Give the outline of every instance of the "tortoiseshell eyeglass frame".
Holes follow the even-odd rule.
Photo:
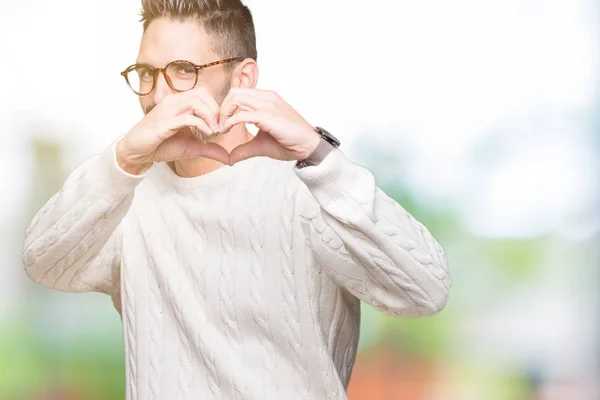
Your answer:
[[[177,92],[184,92],[192,89],[196,86],[198,79],[198,72],[203,69],[214,66],[232,62],[245,60],[240,57],[235,57],[212,62],[202,65],[198,65],[192,62],[185,60],[176,60],[169,63],[163,68],[156,68],[146,64],[133,64],[120,73],[125,79],[127,84],[134,93],[139,96],[145,96],[151,93],[155,88],[158,75],[157,72],[161,72],[170,88]],[[171,64],[185,62],[186,62],[194,66],[196,73],[194,84],[190,89],[180,90],[174,87],[168,75],[165,71]],[[141,94],[133,88],[128,78],[128,74],[140,66],[147,67],[153,71],[153,81],[151,89],[147,93]]]

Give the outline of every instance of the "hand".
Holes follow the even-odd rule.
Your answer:
[[[209,136],[218,130],[218,122],[219,106],[207,90],[203,88],[198,88],[193,90],[174,94],[166,98],[152,110],[119,141],[116,147],[117,159],[122,169],[130,173],[139,174],[152,166],[152,162],[167,162],[182,159],[198,157],[207,157],[228,164],[229,154],[224,148],[214,143],[205,143],[193,137],[174,135],[181,129],[187,127],[194,127],[203,134]]]
[[[226,133],[234,126],[240,123],[252,123],[259,128],[257,135],[251,140],[233,149],[229,156],[229,165],[255,156],[265,156],[280,160],[302,160],[306,158],[315,150],[320,140],[320,136],[306,120],[277,94],[273,92],[254,89],[232,88],[221,104],[219,120],[221,133]]]

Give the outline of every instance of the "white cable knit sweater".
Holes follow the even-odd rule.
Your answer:
[[[443,250],[426,228],[378,188],[371,172],[349,161],[338,148],[319,165],[297,170],[292,162],[283,162],[262,157],[250,159],[196,178],[180,178],[165,163],[157,163],[141,177],[127,174],[117,165],[113,145],[73,171],[61,190],[38,212],[26,233],[23,262],[28,276],[46,286],[69,292],[99,291],[109,294],[122,317],[125,346],[127,399],[248,399],[344,399],[357,350],[360,316],[359,299],[390,315],[411,317],[435,314],[444,307],[451,284]]]

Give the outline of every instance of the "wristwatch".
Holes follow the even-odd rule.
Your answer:
[[[321,135],[321,139],[318,145],[313,152],[306,159],[297,161],[296,166],[298,168],[303,168],[309,166],[315,166],[320,164],[331,151],[335,148],[339,147],[340,141],[334,136],[330,133],[324,129],[320,127],[315,127],[314,130]]]

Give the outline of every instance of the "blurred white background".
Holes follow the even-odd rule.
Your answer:
[[[599,374],[597,241],[600,225],[598,203],[599,161],[598,1],[587,0],[383,1],[305,1],[246,0],[255,18],[260,74],[259,88],[275,90],[314,124],[324,126],[342,140],[342,149],[353,159],[370,167],[381,181],[400,179],[420,203],[435,209],[449,207],[465,231],[444,237],[455,281],[448,312],[452,320],[443,353],[435,399],[494,399],[487,379],[451,377],[455,365],[469,365],[486,375],[509,369],[532,370],[543,382],[538,395],[545,399],[600,399],[596,386]],[[27,0],[0,0],[0,131],[2,142],[0,149],[0,251],[4,262],[0,271],[0,331],[32,308],[38,310],[32,330],[41,329],[51,347],[71,336],[119,338],[119,320],[108,299],[94,295],[71,295],[49,292],[31,285],[20,268],[22,236],[32,212],[32,189],[40,186],[31,140],[55,141],[64,146],[65,173],[130,129],[143,116],[138,104],[119,72],[135,61],[141,33],[139,1]],[[487,252],[488,241],[537,242],[533,269],[524,280],[507,278],[493,252]],[[378,323],[374,320],[361,345],[377,334]],[[0,395],[2,399],[2,372],[11,368],[2,362],[0,344]]]

